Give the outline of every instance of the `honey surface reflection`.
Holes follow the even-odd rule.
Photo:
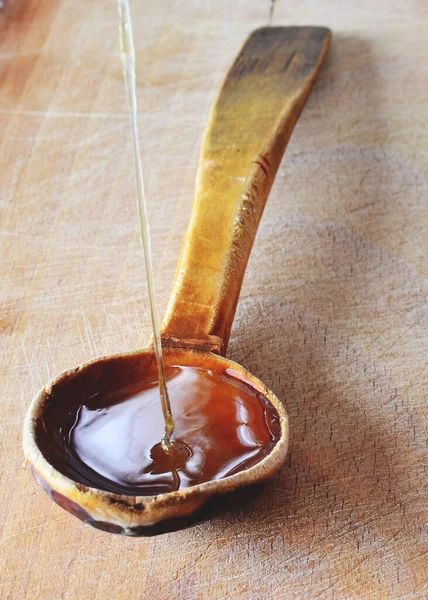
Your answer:
[[[256,464],[269,453],[280,437],[280,426],[278,414],[268,400],[250,385],[237,378],[231,368],[219,372],[193,367],[172,366],[165,368],[168,388],[176,422],[172,441],[182,448],[177,462],[165,460],[165,455],[156,451],[164,429],[164,421],[159,401],[159,388],[155,373],[152,378],[106,395],[96,394],[72,408],[53,434],[62,446],[62,460],[59,469],[75,481],[112,492],[131,495],[153,495],[186,488],[207,481],[224,478]]]

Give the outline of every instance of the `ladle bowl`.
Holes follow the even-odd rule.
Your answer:
[[[284,405],[263,383],[239,365],[224,357],[248,259],[267,198],[287,143],[329,47],[331,35],[328,29],[316,27],[288,27],[284,28],[262,28],[252,33],[231,68],[212,111],[202,148],[196,186],[196,197],[173,288],[161,331],[166,365],[189,366],[228,372],[265,398],[277,413],[280,427],[280,437],[259,462],[237,473],[180,490],[149,496],[118,494],[86,485],[63,474],[60,464],[61,447],[50,430],[50,415],[76,405],[100,390],[117,389],[142,380],[155,359],[152,348],[97,359],[61,374],[40,391],[32,401],[26,417],[23,442],[26,461],[37,480],[55,502],[84,521],[102,530],[128,535],[148,535],[174,529],[197,517],[209,500],[269,478],[280,468],[286,456],[288,439],[288,421]]]
[[[144,379],[144,375],[155,359],[153,351],[149,349],[139,352],[116,355],[92,361],[62,374],[39,392],[32,402],[25,424],[24,441],[28,463],[36,479],[53,500],[79,518],[99,529],[127,535],[146,535],[176,528],[186,523],[190,516],[196,513],[214,496],[220,496],[252,483],[264,480],[274,474],[281,465],[286,455],[288,438],[288,422],[286,412],[282,404],[266,386],[238,364],[212,353],[175,349],[166,349],[164,358],[167,365],[176,364],[228,372],[263,395],[274,407],[280,419],[281,436],[270,453],[256,465],[228,477],[202,483],[186,489],[153,496],[139,496],[121,495],[87,486],[71,479],[60,471],[60,448],[54,446],[45,426],[47,413],[54,411],[59,402],[70,408],[100,390],[125,386]]]

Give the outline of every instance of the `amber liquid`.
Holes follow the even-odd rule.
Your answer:
[[[193,367],[169,366],[166,370],[166,377],[176,418],[172,442],[181,448],[177,455],[171,457],[160,448],[159,442],[164,426],[163,416],[159,402],[159,389],[156,373],[152,372],[144,381],[114,392],[99,393],[80,401],[64,415],[56,414],[49,428],[51,440],[60,445],[62,451],[56,454],[56,468],[76,481],[100,489],[125,495],[153,495],[187,488],[203,482],[220,479],[239,472],[259,462],[268,454],[279,439],[281,432],[278,414],[271,404],[262,394],[228,370],[216,371]]]

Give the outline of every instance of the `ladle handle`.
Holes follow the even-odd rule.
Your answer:
[[[245,270],[261,216],[278,167],[293,129],[311,89],[330,43],[331,34],[328,29],[316,27],[268,27],[254,31],[248,39],[228,74],[211,113],[202,148],[197,176],[195,200],[175,279],[174,285],[161,330],[163,345],[185,347],[225,354]]]

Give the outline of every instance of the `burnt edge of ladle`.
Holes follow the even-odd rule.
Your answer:
[[[224,478],[195,485],[186,489],[152,496],[132,496],[116,494],[81,484],[63,474],[51,464],[39,446],[38,428],[43,427],[43,411],[47,403],[54,401],[52,391],[79,376],[89,372],[93,367],[107,367],[110,362],[120,361],[152,359],[154,350],[150,349],[107,356],[87,362],[76,368],[63,372],[40,390],[31,403],[25,419],[23,441],[25,461],[36,480],[54,502],[81,520],[97,529],[111,533],[130,536],[150,536],[182,528],[202,519],[214,506],[224,502],[224,496],[241,488],[251,486],[270,478],[280,469],[286,457],[289,433],[287,412],[277,397],[259,380],[237,363],[218,355],[206,352],[177,349],[165,349],[165,355],[169,363],[199,366],[216,365],[235,370],[241,379],[263,394],[276,410],[280,419],[281,435],[269,454],[252,467]]]

